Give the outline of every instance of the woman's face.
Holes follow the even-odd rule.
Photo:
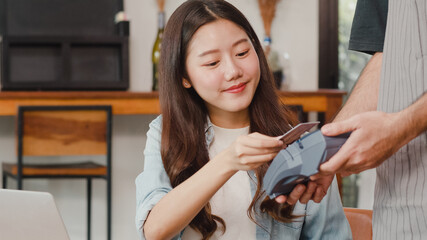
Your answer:
[[[221,19],[207,24],[199,28],[193,36],[188,46],[186,64],[186,70],[190,79],[183,79],[184,87],[193,87],[198,94],[205,102],[211,118],[229,115],[248,113],[247,109],[251,102],[260,79],[260,73],[259,60],[254,48],[248,36],[243,29],[230,21]]]

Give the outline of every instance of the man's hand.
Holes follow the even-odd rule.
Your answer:
[[[377,167],[405,144],[406,144],[405,134],[401,126],[404,124],[399,113],[386,113],[375,111],[370,111],[356,115],[346,120],[325,125],[321,129],[323,134],[327,136],[335,136],[347,132],[352,131],[352,133],[346,142],[338,152],[328,161],[320,166],[320,173],[327,175],[339,173],[343,176],[347,176],[354,173],[358,173],[365,170]]]
[[[333,179],[334,175],[326,176],[322,176],[316,175],[311,178],[312,180],[307,183],[307,186],[303,184],[298,184],[292,191],[288,196],[282,195],[275,198],[276,202],[281,203],[287,203],[290,205],[296,204],[298,200],[305,205],[310,199],[319,204],[326,194],[329,187]]]

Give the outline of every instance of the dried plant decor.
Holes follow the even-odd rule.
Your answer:
[[[165,0],[157,0],[157,4],[159,12],[163,12],[164,10]]]
[[[263,22],[265,33],[265,35],[270,37],[271,35],[271,26],[275,15],[277,3],[281,0],[258,0],[258,3],[260,10],[261,15]]]

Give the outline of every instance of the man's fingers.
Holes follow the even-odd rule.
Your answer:
[[[331,157],[328,161],[324,163],[319,166],[320,174],[325,175],[329,175],[334,174],[340,171],[342,168],[348,161],[350,156],[351,146],[348,140],[335,155]]]
[[[357,125],[355,123],[353,118],[350,118],[350,119],[338,122],[326,124],[321,128],[322,135],[323,134],[327,136],[334,136],[345,133],[351,131],[355,130]]]

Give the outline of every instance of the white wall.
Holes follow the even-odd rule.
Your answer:
[[[273,23],[272,28],[273,47],[280,52],[288,52],[291,57],[291,68],[293,80],[290,84],[290,90],[316,90],[318,85],[317,81],[318,77],[318,0],[281,0],[277,7],[276,17]],[[157,29],[156,4],[156,0],[125,0],[125,6],[126,12],[131,22],[131,37],[130,42],[131,50],[130,54],[131,70],[131,91],[151,91],[151,51]],[[257,0],[228,0],[243,12],[250,22],[261,41],[264,35],[262,22],[258,7]],[[166,1],[165,10],[167,18],[184,0],[170,0]]]
[[[135,193],[134,178],[143,170],[143,156],[142,152],[145,145],[145,134],[148,129],[148,124],[156,116],[113,116],[113,196],[112,229],[113,239],[137,239],[134,223],[135,207]],[[279,3],[272,29],[273,47],[280,51],[287,51],[290,55],[293,81],[290,85],[291,90],[317,90],[318,54],[318,0],[283,0]],[[151,91],[151,49],[157,29],[156,0],[124,0],[126,12],[131,22],[130,51],[130,91]],[[86,238],[86,217],[85,182],[81,180],[25,180],[24,189],[52,192],[55,198],[72,240]],[[93,239],[105,239],[105,182],[101,180],[96,180],[93,186],[95,190],[93,197]],[[0,117],[0,162],[15,160],[14,123],[14,117]],[[264,34],[258,8],[257,0],[230,0],[230,2],[240,9],[248,18],[261,40]],[[166,4],[166,13],[169,17],[174,9],[184,1],[180,0],[169,0]]]

